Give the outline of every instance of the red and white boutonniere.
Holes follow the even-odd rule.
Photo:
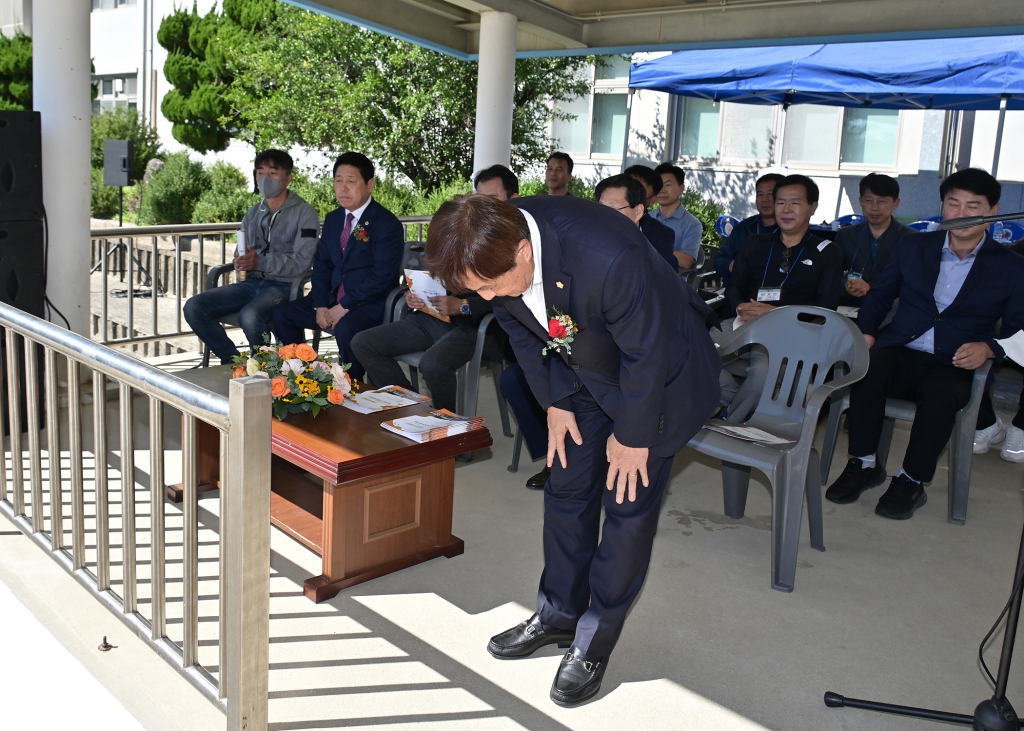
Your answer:
[[[558,353],[564,345],[567,354],[571,354],[570,344],[578,330],[575,323],[571,317],[561,312],[556,308],[552,308],[549,316],[548,335],[552,340],[547,341],[546,346],[542,351],[543,356],[547,354],[550,349]]]
[[[353,232],[353,235],[358,241],[365,242],[369,241],[369,235],[365,227],[370,223],[367,221],[363,223],[365,224],[357,225]]]

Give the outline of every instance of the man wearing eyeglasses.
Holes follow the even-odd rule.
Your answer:
[[[736,314],[735,320],[722,323],[725,328],[738,327],[777,307],[789,305],[816,306],[835,310],[843,292],[843,256],[835,245],[809,233],[810,221],[817,208],[819,196],[818,186],[806,175],[790,175],[777,182],[774,191],[774,211],[779,230],[773,234],[754,234],[742,243],[733,268],[732,279],[726,291],[726,298]],[[725,364],[720,379],[722,389],[721,400],[725,408],[722,418],[734,423],[744,422],[757,405],[767,373],[767,352],[759,346],[753,346],[750,351]]]

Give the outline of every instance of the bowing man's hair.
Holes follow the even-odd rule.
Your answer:
[[[375,176],[374,164],[364,155],[358,152],[352,151],[348,151],[341,154],[335,161],[332,173],[332,177],[336,175],[339,167],[343,165],[355,167],[366,184]]]
[[[430,222],[425,249],[426,264],[431,275],[441,280],[449,290],[460,292],[470,291],[464,283],[465,274],[470,273],[483,280],[494,280],[515,268],[519,245],[522,240],[531,240],[530,231],[525,217],[517,208],[490,196],[478,195],[456,196],[440,206]]]

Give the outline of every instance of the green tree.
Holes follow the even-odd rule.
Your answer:
[[[164,73],[175,88],[165,98],[162,109],[174,125],[174,137],[195,150],[223,149],[229,136],[244,140],[258,149],[273,146],[335,152],[356,148],[381,164],[383,177],[400,173],[426,194],[452,180],[467,179],[471,173],[475,118],[477,65],[273,0],[225,0],[222,15],[180,11],[164,20],[158,38],[170,54]],[[551,109],[550,102],[565,101],[588,92],[589,82],[580,72],[594,59],[568,57],[517,60],[513,128],[513,168],[519,171],[547,157],[546,125],[550,117],[569,118],[566,113]]]
[[[91,167],[102,170],[104,163],[104,143],[106,139],[119,140],[131,140],[134,144],[134,158],[132,176],[135,181],[141,181],[150,160],[161,155],[159,140],[156,129],[149,126],[138,110],[120,107],[91,116]]]
[[[191,222],[195,206],[205,192],[210,189],[211,183],[209,174],[204,170],[201,162],[191,160],[187,153],[174,153],[167,156],[164,167],[153,175],[143,193],[138,222],[143,225],[175,224]]]
[[[28,36],[19,32],[13,37],[0,36],[0,110],[26,110],[32,107],[32,42]]]

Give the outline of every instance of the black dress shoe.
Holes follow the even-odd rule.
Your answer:
[[[563,657],[550,690],[550,699],[558,705],[566,707],[576,705],[594,696],[599,692],[606,666],[606,659],[586,655],[574,645]]]
[[[487,647],[488,651],[492,656],[502,659],[527,657],[540,648],[547,645],[557,643],[560,648],[570,647],[575,636],[575,630],[564,630],[544,625],[539,619],[539,615],[535,614],[529,619],[524,621],[512,628],[491,638]]]
[[[864,468],[860,458],[851,458],[840,477],[826,490],[825,496],[829,501],[840,504],[846,504],[856,502],[863,491],[883,484],[887,476],[885,470],[880,466]]]
[[[526,482],[526,487],[535,490],[543,490],[550,475],[550,467],[544,467],[541,472],[538,473],[529,478]]]
[[[914,481],[905,475],[898,475],[892,479],[889,489],[882,495],[875,509],[875,513],[883,517],[898,520],[906,520],[911,518],[916,510],[927,502],[927,496],[922,484]]]

